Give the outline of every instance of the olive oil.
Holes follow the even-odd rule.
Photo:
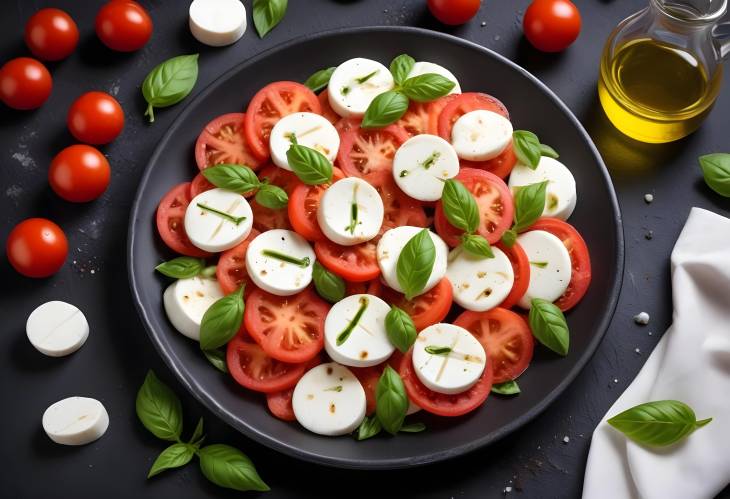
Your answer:
[[[598,87],[600,101],[609,119],[620,131],[637,140],[652,143],[670,142],[681,138],[696,130],[712,107],[720,88],[722,67],[718,67],[712,78],[708,78],[707,71],[694,55],[682,49],[650,39],[631,40],[615,50],[613,58],[609,58],[608,47],[602,57]]]

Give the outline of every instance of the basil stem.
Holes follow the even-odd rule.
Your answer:
[[[369,299],[365,296],[361,296],[359,300],[360,307],[353,318],[343,331],[337,336],[336,341],[336,346],[341,346],[349,337],[354,329],[358,324],[362,317],[369,304]]]
[[[424,348],[426,352],[432,355],[441,355],[445,356],[452,352],[452,348],[445,346],[440,346],[430,345]]]
[[[203,210],[211,212],[220,217],[228,220],[232,222],[236,225],[238,225],[242,222],[246,220],[247,216],[236,217],[225,212],[209,206],[202,203],[197,203],[197,207],[201,208]]]
[[[263,255],[266,256],[277,259],[281,261],[293,264],[301,267],[306,268],[310,265],[311,261],[309,257],[299,258],[294,257],[274,250],[269,249],[265,249],[261,251]]]
[[[351,220],[349,225],[344,230],[349,231],[353,236],[358,223],[358,213],[357,192],[360,184],[356,183],[353,188],[353,195],[351,205]]]

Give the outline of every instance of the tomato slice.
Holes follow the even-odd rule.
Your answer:
[[[244,113],[230,113],[219,116],[206,125],[196,141],[195,150],[196,163],[201,170],[210,166],[218,164],[240,164],[248,166],[255,170],[261,165],[262,161],[252,154],[244,136],[244,123],[245,117]]]
[[[366,242],[351,246],[344,246],[338,245],[328,240],[320,240],[315,243],[314,250],[318,261],[330,271],[349,281],[356,282],[364,282],[377,278],[380,274],[380,269],[377,262],[376,251],[377,245],[372,241]]]
[[[426,227],[431,224],[423,208],[422,203],[409,197],[398,188],[393,179],[389,178],[376,188],[382,198],[384,206],[384,214],[383,223],[381,227],[380,234],[390,229],[402,226],[409,226]]]
[[[251,390],[266,393],[278,392],[293,387],[305,372],[307,364],[303,363],[296,364],[282,362],[272,358],[266,354],[262,348],[242,331],[228,343],[226,361],[229,371],[236,382],[242,386]]]
[[[202,173],[198,173],[193,179],[190,183],[189,191],[189,195],[191,200],[199,194],[201,193],[215,188],[215,186],[211,183],[204,177]]]
[[[368,294],[380,297],[383,290],[383,285],[380,279],[376,278],[371,281],[357,282],[346,281],[346,295],[348,296],[358,294]]]
[[[328,91],[329,90],[325,89],[318,95],[318,99],[320,103],[322,116],[324,117],[333,124],[337,123],[340,119],[340,116],[334,111],[329,102],[329,96]]]
[[[322,109],[316,94],[300,83],[289,81],[279,81],[267,85],[257,92],[250,102],[245,116],[245,135],[252,153],[261,160],[269,158],[269,138],[271,130],[276,123],[283,117],[296,112],[309,112],[321,114]]]
[[[499,307],[508,308],[515,306],[528,289],[530,277],[530,267],[528,257],[522,248],[516,241],[512,247],[508,247],[500,243],[496,246],[502,250],[509,259],[512,265],[514,274],[514,282],[511,290]]]
[[[246,330],[268,355],[280,361],[294,363],[305,362],[315,357],[324,347],[324,322],[330,306],[309,288],[295,295],[283,297],[273,295],[256,288],[248,297],[244,314],[244,322]]]
[[[262,232],[273,229],[291,229],[288,213],[286,208],[275,210],[260,205],[255,200],[251,200],[250,203],[253,214],[253,227]],[[268,182],[285,190],[289,196],[299,181],[294,173],[278,167],[274,165],[269,165],[261,170],[258,175],[259,179],[263,181],[268,179]]]
[[[579,232],[571,225],[559,219],[547,217],[539,219],[528,230],[541,230],[549,232],[562,240],[570,255],[572,266],[572,273],[570,282],[566,291],[555,303],[562,311],[566,311],[574,307],[583,297],[587,291],[591,281],[592,275],[590,256],[587,246]]]
[[[407,312],[413,320],[417,330],[419,331],[431,325],[441,322],[447,315],[453,302],[453,292],[451,283],[447,278],[443,278],[436,286],[427,292],[414,298],[413,300],[407,300],[404,295],[388,287],[383,287],[382,298],[388,303],[396,306]]]
[[[216,277],[223,293],[227,295],[239,289],[242,284],[246,284],[245,292],[247,296],[253,288],[246,269],[245,260],[246,251],[250,243],[260,232],[253,228],[248,237],[242,242],[236,246],[222,253],[218,261],[216,268]]]
[[[381,365],[361,368],[349,368],[358,379],[360,382],[364,390],[366,399],[366,414],[369,415],[374,413],[376,408],[376,389],[385,364],[379,364]]]
[[[490,95],[482,93],[467,92],[467,93],[458,94],[447,102],[438,117],[438,135],[451,143],[451,134],[454,123],[462,116],[469,112],[477,110],[485,110],[497,113],[509,119],[509,114],[503,103],[494,97]]]
[[[485,312],[466,311],[457,317],[453,324],[466,329],[476,337],[485,349],[493,374],[493,383],[500,383],[515,379],[525,371],[532,359],[534,346],[534,338],[526,321],[518,314],[509,310],[498,307]]]
[[[463,168],[479,168],[494,174],[503,179],[507,178],[516,164],[518,160],[513,147],[512,143],[510,143],[505,150],[496,157],[486,161],[478,162],[476,161],[460,160],[460,166]]]
[[[296,419],[292,403],[294,387],[287,390],[266,394],[267,405],[271,413],[276,417],[284,421],[295,421]]]
[[[430,119],[429,109],[430,103],[421,103],[414,101],[409,105],[407,112],[395,123],[402,128],[411,136],[422,134],[430,133],[429,129]]]
[[[168,247],[177,253],[193,257],[209,257],[209,253],[198,248],[191,243],[184,229],[184,218],[187,207],[192,198],[190,196],[190,183],[186,182],[176,185],[160,201],[156,214],[156,225],[161,238]]]
[[[289,221],[293,229],[303,237],[310,241],[315,241],[325,239],[325,236],[320,227],[317,218],[317,212],[320,200],[326,189],[332,184],[312,185],[307,185],[299,181],[293,189],[289,199],[288,208]],[[339,168],[333,167],[333,182],[344,178],[344,174]]]
[[[434,135],[439,135],[438,129],[439,117],[444,108],[460,94],[449,94],[430,102],[428,107],[429,115],[428,133]]]

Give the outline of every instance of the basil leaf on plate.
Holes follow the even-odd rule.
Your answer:
[[[434,73],[427,73],[409,78],[403,82],[401,89],[404,94],[412,100],[419,102],[426,102],[431,101],[448,94],[455,87],[455,82],[441,75]]]
[[[494,258],[494,254],[490,244],[483,236],[474,234],[464,234],[461,238],[461,245],[465,251],[472,255],[483,259]]]
[[[189,444],[183,443],[176,443],[163,450],[154,462],[148,473],[147,478],[150,478],[168,469],[177,468],[184,466],[191,461],[195,453],[195,447]]]
[[[396,266],[397,279],[407,299],[410,300],[422,292],[426,285],[433,269],[436,256],[436,249],[428,229],[423,229],[410,239],[404,247],[399,256]]]
[[[396,85],[401,85],[407,78],[407,76],[410,72],[415,64],[415,60],[410,56],[406,54],[401,54],[392,60],[389,67],[390,71],[393,76]]]
[[[515,209],[513,230],[516,232],[521,232],[530,227],[537,219],[541,217],[545,207],[546,192],[548,181],[541,182],[520,187],[515,194],[514,199]]]
[[[142,83],[142,94],[148,104],[144,115],[149,117],[149,122],[154,122],[154,108],[161,108],[173,105],[184,99],[192,90],[197,80],[198,74],[198,54],[193,54],[174,57],[163,62],[151,70]]]
[[[285,190],[273,184],[262,184],[256,194],[255,199],[260,205],[273,210],[282,209],[286,207],[288,203],[288,196]]]
[[[554,159],[558,159],[559,158],[559,154],[558,153],[555,149],[548,145],[540,143],[540,152],[541,156],[549,157]]]
[[[399,92],[391,90],[380,94],[373,100],[366,111],[361,124],[361,128],[377,128],[386,126],[395,122],[403,116],[407,110],[409,105],[409,98]]]
[[[405,424],[400,428],[400,433],[419,433],[427,429],[426,428],[425,424],[420,422]]]
[[[356,439],[359,441],[365,440],[375,436],[381,432],[382,428],[381,424],[376,415],[372,416],[366,416],[358,428],[356,435]]]
[[[730,197],[730,154],[724,153],[715,153],[702,156],[699,159],[700,165],[703,172],[704,180],[711,189],[722,196],[726,197]]]
[[[515,130],[513,133],[513,146],[515,154],[520,162],[534,170],[538,166],[541,155],[541,145],[538,137],[533,132],[522,130]]]
[[[711,422],[712,418],[697,421],[695,413],[692,408],[682,402],[674,400],[661,400],[637,405],[607,420],[609,424],[626,435],[630,439],[640,444],[659,447],[670,445],[679,441],[686,437],[697,429]]]
[[[204,476],[213,483],[221,487],[244,491],[254,490],[259,491],[266,491],[270,490],[258,474],[252,461],[244,454],[236,448],[223,444],[214,444],[199,449],[200,468]]]
[[[316,260],[313,267],[313,280],[317,291],[320,296],[331,303],[335,303],[341,300],[345,297],[346,289],[344,280],[340,277],[325,268]]]
[[[378,382],[376,389],[376,415],[382,426],[388,433],[395,434],[401,429],[409,405],[409,401],[402,380],[396,371],[389,366],[386,366]]]
[[[288,4],[288,0],[253,0],[253,19],[255,27],[261,39],[270,31],[281,22],[286,12]]]
[[[517,234],[514,229],[510,229],[506,231],[505,232],[501,238],[501,242],[504,244],[508,247],[512,247],[515,243],[517,238]]]
[[[529,325],[532,332],[536,339],[542,344],[560,355],[567,356],[569,348],[569,330],[563,313],[554,303],[538,298],[532,300],[529,315]]]
[[[316,150],[296,143],[292,143],[286,153],[287,159],[291,168],[300,180],[307,185],[318,185],[328,183],[332,181],[333,172],[331,163],[323,154]]]
[[[147,374],[144,382],[137,394],[135,407],[138,418],[147,429],[159,439],[171,441],[179,441],[183,426],[182,417],[182,406],[180,401],[173,391],[157,378],[151,369]]]
[[[414,322],[408,313],[393,305],[385,318],[385,323],[386,333],[389,340],[401,353],[406,353],[416,340],[417,332]]]
[[[226,359],[226,355],[225,351],[215,348],[217,349],[202,349],[203,353],[207,360],[217,369],[223,373],[229,373],[227,366]]]
[[[206,311],[202,317],[200,331],[200,348],[204,350],[210,350],[218,348],[226,344],[239,330],[242,322],[244,309],[243,290],[244,286],[241,286],[238,290],[221,298],[212,304]]]
[[[444,183],[443,193],[441,198],[443,211],[449,223],[455,227],[469,233],[475,232],[479,225],[479,213],[476,201],[469,190],[459,180],[451,179],[447,179]]]
[[[203,176],[211,183],[217,187],[243,194],[248,193],[259,187],[260,183],[256,175],[250,167],[244,165],[232,164],[220,164],[206,168],[202,172]]]
[[[505,382],[493,385],[491,389],[492,393],[503,395],[516,395],[521,393],[520,387],[515,380],[511,380]]]
[[[205,261],[201,259],[197,258],[182,256],[184,257],[178,257],[160,264],[155,267],[156,270],[166,276],[177,279],[181,279],[190,278],[199,275],[205,267]]]
[[[337,67],[331,67],[317,71],[308,78],[304,83],[304,85],[314,92],[318,92],[328,86],[331,77],[336,68]]]

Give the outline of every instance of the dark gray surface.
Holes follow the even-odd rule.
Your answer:
[[[67,266],[54,278],[40,282],[18,277],[4,260],[0,265],[4,325],[0,340],[0,392],[4,397],[0,482],[3,497],[211,497],[235,497],[208,484],[193,465],[146,482],[146,470],[164,445],[142,429],[134,414],[134,396],[147,368],[152,368],[182,396],[188,432],[200,414],[206,418],[209,441],[231,443],[248,452],[273,490],[266,497],[341,496],[346,491],[369,497],[395,491],[425,497],[500,497],[505,486],[520,487],[511,494],[530,498],[579,497],[590,434],[599,419],[634,376],[672,318],[668,256],[691,206],[701,206],[728,216],[730,202],[711,193],[702,182],[695,157],[727,148],[730,102],[725,87],[706,125],[692,137],[668,146],[642,146],[620,136],[607,124],[597,103],[595,84],[601,45],[616,22],[644,5],[642,0],[580,1],[585,29],[575,46],[561,56],[538,55],[520,37],[520,18],[528,0],[489,0],[472,24],[449,31],[498,51],[527,68],[552,88],[583,121],[604,155],[619,193],[625,224],[627,263],[624,288],[614,321],[598,352],[567,392],[545,413],[519,433],[490,448],[446,464],[397,472],[346,472],[305,464],[261,447],[218,421],[180,387],[156,354],[134,312],[127,285],[124,253],[128,213],[141,171],[157,141],[182,108],[162,110],[151,128],[142,121],[143,104],[137,88],[147,71],[159,61],[182,52],[201,51],[201,75],[196,92],[227,69],[266,48],[300,35],[343,26],[401,24],[443,29],[431,20],[422,1],[365,0],[352,2],[325,0],[292,0],[287,21],[261,42],[250,29],[239,43],[227,49],[202,48],[188,35],[185,2],[146,2],[157,28],[150,44],[140,53],[128,55],[108,52],[99,45],[92,28],[96,2],[57,1],[77,19],[82,36],[79,49],[69,60],[51,65],[55,86],[51,100],[37,112],[21,113],[0,109],[0,175],[3,242],[12,224],[29,216],[48,216],[66,229],[72,249]],[[54,153],[73,142],[64,125],[65,111],[76,95],[91,88],[115,92],[127,114],[127,127],[118,140],[104,149],[113,167],[112,186],[102,198],[91,205],[73,205],[56,198],[46,183],[47,166]],[[24,335],[25,318],[35,306],[49,299],[67,299],[85,310],[93,331],[83,349],[67,359],[46,359],[31,348]],[[40,428],[40,415],[51,402],[77,393],[101,399],[111,415],[110,432],[100,441],[79,449],[50,444]],[[26,53],[22,43],[22,24],[43,2],[6,2],[0,21],[1,61]],[[653,316],[649,327],[635,327],[630,317],[643,309]],[[655,202],[646,206],[642,195],[653,191]],[[649,229],[655,233],[651,242],[643,237]]]

